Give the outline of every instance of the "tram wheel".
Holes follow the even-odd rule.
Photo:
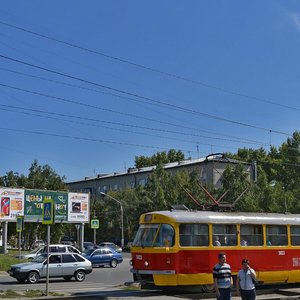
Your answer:
[[[207,293],[211,293],[215,291],[214,286],[215,285],[202,285],[202,288],[203,292]]]

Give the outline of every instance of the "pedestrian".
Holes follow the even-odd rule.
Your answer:
[[[240,293],[242,300],[255,300],[256,298],[256,292],[255,285],[256,275],[255,270],[250,267],[249,260],[247,259],[243,259],[242,262],[242,269],[238,272],[237,277],[236,286],[237,284],[237,291],[240,291]]]
[[[231,274],[231,269],[230,265],[226,263],[226,255],[223,251],[218,254],[218,258],[219,262],[215,265],[213,269],[214,287],[216,292],[216,296],[218,300],[231,300],[231,285],[232,281]]]

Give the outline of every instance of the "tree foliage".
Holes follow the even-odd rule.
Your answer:
[[[167,153],[166,151],[160,152],[158,152],[150,157],[142,156],[136,156],[135,159],[135,167],[138,168],[153,166],[155,166],[172,162],[177,162],[181,161],[185,159],[184,153],[180,150],[176,151],[175,149],[170,149]]]
[[[235,153],[225,153],[227,157],[250,163],[256,163],[258,176],[256,182],[250,182],[247,173],[242,165],[232,165],[225,170],[222,177],[222,187],[218,189],[208,185],[203,186],[216,199],[222,197],[222,202],[235,203],[235,210],[239,211],[262,212],[281,212],[300,213],[300,159],[300,133],[296,130],[293,135],[277,148],[273,146],[268,150],[261,148],[257,149],[247,148],[240,149]],[[172,175],[163,168],[163,164],[184,160],[183,152],[172,149],[167,152],[159,152],[149,157],[139,156],[135,157],[135,166],[139,168],[156,165],[156,169],[151,174],[146,185],[132,189],[110,192],[111,195],[122,202],[124,210],[124,219],[125,241],[132,241],[136,232],[140,215],[148,211],[165,210],[176,204],[183,204],[192,209],[200,209],[202,205],[210,201],[199,181],[199,176],[196,172],[188,173],[184,171]],[[0,184],[4,186],[59,190],[65,190],[64,177],[59,176],[49,165],[40,166],[35,160],[30,167],[28,176],[20,175],[12,171],[7,172],[4,176],[0,177]],[[120,212],[120,206],[117,202],[95,195],[92,205],[91,217],[95,210],[95,216],[100,219],[100,228],[97,232],[97,240],[110,240],[119,242],[121,237],[120,232],[121,223]],[[53,238],[58,240],[64,232],[72,232],[72,225],[55,225],[53,229]],[[26,225],[27,234],[32,236],[39,235],[39,238],[43,238],[44,232],[43,226],[34,224],[30,227]],[[93,231],[86,227],[85,234],[88,239],[93,240]]]

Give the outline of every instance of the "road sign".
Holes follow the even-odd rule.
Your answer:
[[[16,232],[22,232],[23,230],[23,216],[17,216],[16,228]]]
[[[94,229],[99,229],[99,219],[91,219],[91,228]]]
[[[42,224],[47,224],[49,225],[54,223],[54,201],[51,199],[45,199],[43,202],[42,219]]]

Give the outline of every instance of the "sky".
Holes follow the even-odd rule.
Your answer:
[[[157,152],[174,149],[183,151],[186,158],[197,159],[213,153],[236,152],[239,148],[270,149],[270,145],[278,147],[299,128],[300,97],[300,2],[291,0],[215,1],[186,1],[168,0],[164,1],[116,0],[105,1],[51,0],[11,0],[1,2],[0,13],[0,145],[0,176],[11,170],[27,176],[29,167],[35,159],[42,165],[48,164],[61,176],[65,176],[67,182],[98,174],[122,172],[134,166],[135,156],[151,156]]]

